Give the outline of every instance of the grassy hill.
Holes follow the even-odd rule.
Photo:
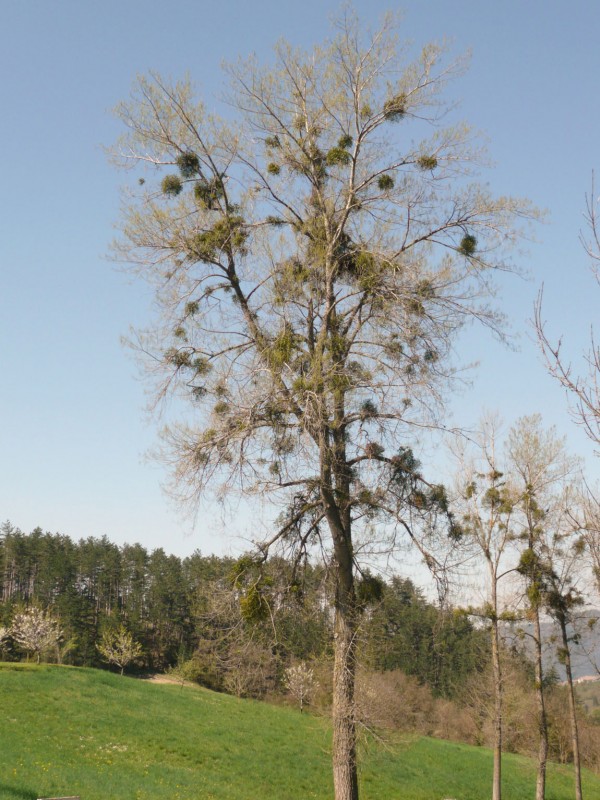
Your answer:
[[[83,800],[295,800],[331,798],[329,722],[298,711],[220,695],[198,688],[153,684],[100,671],[64,667],[0,664],[0,799],[5,800],[31,800],[43,796],[80,794]],[[491,753],[484,749],[429,739],[401,738],[384,746],[368,740],[361,747],[361,783],[363,800],[439,800],[446,798],[481,800],[490,795]],[[534,773],[533,763],[522,757],[506,756],[504,790],[508,800],[533,797]],[[550,767],[548,800],[566,800],[573,795],[571,769],[554,766]],[[587,797],[600,797],[600,778],[585,774]]]

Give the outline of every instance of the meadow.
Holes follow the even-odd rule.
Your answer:
[[[329,720],[290,708],[236,698],[195,687],[153,683],[98,670],[69,667],[0,663],[0,799],[27,800],[49,796],[80,795],[83,800],[296,800],[307,798],[331,799]],[[398,736],[381,740],[366,735],[361,742],[360,780],[363,800],[480,800],[490,795],[492,756],[488,750],[440,740]],[[529,800],[534,794],[535,771],[533,762],[523,756],[505,756],[504,795],[508,800]],[[551,764],[547,800],[566,800],[573,796],[571,768]],[[600,797],[600,777],[584,773],[584,796]]]

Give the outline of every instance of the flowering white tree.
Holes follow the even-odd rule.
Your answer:
[[[123,675],[125,667],[142,654],[142,647],[138,642],[134,641],[132,634],[122,625],[117,629],[108,629],[103,632],[100,643],[97,644],[97,648],[103,658],[109,663],[114,664],[120,668],[121,675]]]
[[[30,607],[23,612],[15,614],[10,631],[12,637],[21,649],[36,656],[37,663],[40,663],[42,653],[57,644],[63,635],[58,622],[52,615],[36,607]]]
[[[298,701],[301,713],[303,709],[304,704],[309,702],[312,695],[319,684],[315,681],[313,669],[309,667],[305,662],[286,668],[284,681],[287,688],[291,695]]]
[[[10,632],[8,628],[1,626],[0,627],[0,651],[1,651],[5,642],[8,638],[10,634]]]

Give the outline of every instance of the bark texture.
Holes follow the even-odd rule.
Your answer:
[[[539,611],[536,607],[534,614],[535,671],[536,698],[538,710],[539,747],[538,752],[538,769],[536,783],[536,800],[545,800],[546,772],[548,753],[548,726],[543,685],[543,671],[541,637]]]
[[[501,770],[503,725],[502,714],[502,674],[500,658],[498,622],[495,618],[492,623],[492,653],[494,684],[494,735],[492,800],[501,800]],[[494,605],[496,604],[495,589],[494,585],[493,596]]]
[[[576,800],[582,800],[581,771],[581,764],[579,748],[579,741],[576,709],[568,635],[565,618],[560,617],[558,621],[560,626],[563,649],[564,663],[566,674],[568,690],[569,708],[571,723],[571,733],[575,780],[575,794]]]
[[[356,729],[354,709],[355,671],[355,624],[345,604],[340,603],[336,609],[335,628],[335,653],[333,687],[333,769],[334,791],[336,800],[358,800],[358,789],[356,751]]]

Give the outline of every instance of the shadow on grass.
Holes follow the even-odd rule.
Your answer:
[[[0,783],[0,796],[11,800],[18,798],[25,800],[37,800],[38,796],[37,792],[3,783]]]

